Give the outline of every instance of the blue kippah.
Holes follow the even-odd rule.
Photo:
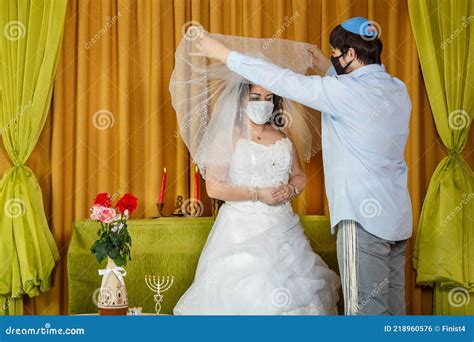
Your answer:
[[[344,29],[352,33],[363,36],[370,37],[377,37],[378,33],[377,27],[373,23],[373,22],[363,17],[353,17],[343,22],[341,25]]]

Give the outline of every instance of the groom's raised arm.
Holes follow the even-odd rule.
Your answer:
[[[340,112],[345,103],[346,98],[345,95],[348,91],[344,85],[335,77],[307,76],[293,72],[292,70],[282,68],[262,59],[249,56],[240,53],[236,51],[232,51],[228,56],[226,62],[228,68],[251,82],[260,86],[278,95],[300,103],[320,111],[334,114]]]

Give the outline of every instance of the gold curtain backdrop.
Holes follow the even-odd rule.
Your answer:
[[[413,103],[406,158],[409,169],[409,188],[413,205],[415,234],[423,199],[431,176],[438,163],[446,154],[436,132],[424,86],[414,38],[411,29],[406,1],[394,0],[228,0],[68,0],[62,49],[53,91],[51,111],[39,141],[27,164],[36,173],[42,188],[47,217],[62,258],[54,272],[53,285],[49,292],[25,301],[25,314],[68,314],[66,257],[73,221],[87,218],[90,201],[99,192],[107,191],[113,194],[131,192],[139,198],[139,209],[133,218],[143,218],[156,215],[155,201],[158,195],[163,166],[168,170],[165,213],[171,212],[177,194],[189,197],[193,192],[193,168],[184,144],[177,135],[177,125],[168,90],[168,84],[174,64],[174,50],[182,36],[183,28],[191,21],[200,22],[208,31],[250,37],[268,37],[283,38],[313,43],[329,53],[328,37],[332,28],[349,17],[364,16],[377,22],[382,29],[384,48],[382,59],[388,71],[406,83]],[[294,205],[299,214],[328,214],[325,200],[321,153],[306,168],[308,179],[307,189]],[[416,285],[412,262],[414,238],[408,244],[406,274],[406,301],[408,314],[432,314],[432,291]],[[472,134],[463,154],[470,165],[474,165],[474,144]],[[204,184],[201,185],[206,216],[211,214],[210,200],[205,195]],[[4,172],[10,165],[4,153],[0,157],[0,171]]]

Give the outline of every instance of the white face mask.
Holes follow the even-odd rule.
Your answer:
[[[245,111],[250,120],[256,124],[262,125],[268,122],[272,115],[274,106],[273,102],[269,101],[248,101]]]

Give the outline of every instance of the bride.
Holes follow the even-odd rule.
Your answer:
[[[206,181],[208,196],[224,201],[201,254],[193,282],[173,309],[174,315],[260,315],[301,314],[320,315],[337,314],[339,278],[312,249],[296,214],[292,211],[291,200],[303,191],[306,179],[300,162],[298,147],[310,158],[313,144],[307,142],[309,129],[304,110],[291,102],[237,77],[217,63],[205,67],[194,60],[198,55],[192,52],[196,45],[192,39],[183,39],[175,55],[176,63],[170,84],[173,104],[177,113],[181,134]],[[215,35],[238,47],[257,48],[256,54],[262,53],[258,40],[242,42],[241,38]],[[278,49],[294,42],[283,41]],[[290,65],[295,58],[286,58]],[[265,51],[270,57],[273,51]]]

